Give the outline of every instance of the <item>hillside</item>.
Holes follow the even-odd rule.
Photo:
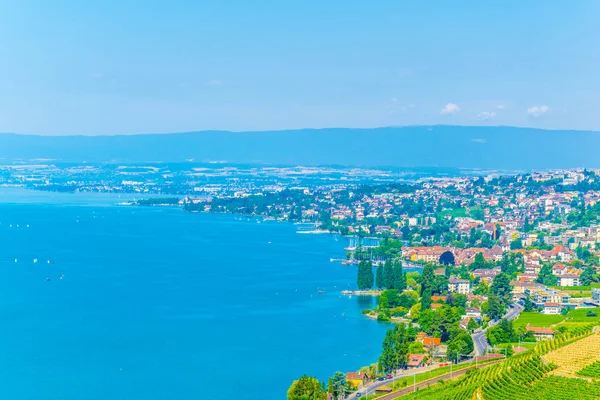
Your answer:
[[[524,128],[500,127],[425,126],[421,127],[395,127],[371,129],[337,129],[246,132],[209,131],[171,134],[101,136],[48,136],[0,134],[0,159],[6,161],[40,159],[50,159],[66,162],[173,162],[193,159],[198,162],[207,161],[225,161],[237,163],[376,166],[420,167],[427,166],[517,170],[585,167],[592,168],[600,166],[596,153],[600,148],[600,134],[596,132],[574,131],[552,131]]]
[[[595,399],[600,390],[597,369],[599,359],[600,335],[590,324],[585,327],[575,328],[572,332],[566,333],[551,341],[539,342],[533,350],[511,357],[500,363],[471,371],[464,376],[451,381],[439,383],[405,396],[395,396],[393,392],[381,399],[394,398],[429,400],[451,400],[460,399],[501,400],[505,399],[540,400]]]

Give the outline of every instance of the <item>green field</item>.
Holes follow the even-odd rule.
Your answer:
[[[515,328],[528,325],[526,324],[536,327],[550,327],[554,325],[565,326],[568,330],[591,323],[600,323],[600,309],[577,309],[569,312],[566,316],[560,315],[546,315],[535,312],[523,312],[514,323]],[[598,314],[595,316],[587,316],[589,310]]]
[[[563,321],[567,317],[560,315],[549,315],[541,314],[537,312],[533,311],[534,312],[522,312],[518,319],[513,322],[515,327],[525,326],[528,324],[535,327],[548,327]]]
[[[449,215],[455,218],[460,217],[473,217],[473,212],[479,212],[483,210],[481,206],[476,206],[468,208],[460,208],[449,210],[447,210],[436,213],[436,218],[440,219],[448,215]]]
[[[458,209],[447,210],[436,213],[436,218],[441,219],[448,215],[452,216],[453,218],[462,217],[466,217],[467,215],[467,209],[465,208],[456,208]]]

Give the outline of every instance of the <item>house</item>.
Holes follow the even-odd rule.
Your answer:
[[[419,368],[424,366],[424,361],[425,355],[423,354],[410,354],[408,358],[408,363],[407,365],[409,369],[415,368]]]
[[[539,308],[543,307],[543,304],[548,303],[553,303],[566,304],[570,302],[570,297],[569,293],[565,292],[560,292],[542,285],[537,285],[531,288],[527,287],[526,286],[524,294],[529,297],[535,305]]]
[[[448,291],[454,293],[467,294],[471,292],[471,285],[470,281],[454,277],[450,277],[448,281]]]
[[[480,278],[483,282],[484,281],[488,283],[491,283],[496,275],[500,274],[501,271],[500,268],[495,268],[491,269],[477,269],[473,271],[472,272],[473,276]]]
[[[535,288],[536,284],[532,282],[526,281],[511,281],[510,283],[512,287],[512,291],[513,295],[520,294],[524,294],[526,290],[527,289],[531,289]]]
[[[517,275],[517,280],[521,282],[533,282],[537,279],[538,275],[537,274],[529,273],[531,274],[522,273]]]
[[[460,321],[459,325],[462,329],[467,330],[468,324],[471,319],[471,317],[467,317],[469,316],[465,317]]]
[[[580,286],[579,275],[573,274],[563,274],[559,276],[558,275],[559,283],[560,287],[567,286]]]
[[[564,274],[565,272],[566,274],[567,269],[565,264],[557,263],[559,264],[555,264],[552,268],[552,271],[553,275],[559,276]]]
[[[368,375],[364,372],[348,372],[346,375],[346,381],[351,383],[353,387],[358,388],[368,383],[369,379]]]
[[[529,325],[531,324],[527,324],[526,329],[528,332],[532,332],[537,341],[546,340],[550,340],[554,339],[554,332],[551,328],[537,327],[533,327]]]
[[[557,315],[561,313],[561,308],[560,304],[556,303],[545,303],[542,312],[543,314],[552,315]]]
[[[466,316],[468,317],[477,318],[481,318],[481,310],[480,308],[470,307],[468,308],[466,308]]]
[[[570,250],[566,247],[561,245],[557,245],[550,251],[552,258],[559,260],[568,262],[572,260],[574,255],[574,252]]]
[[[435,310],[443,306],[443,304],[437,303],[432,303],[430,307],[433,310]]]

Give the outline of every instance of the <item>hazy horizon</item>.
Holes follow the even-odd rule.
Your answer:
[[[183,131],[155,132],[128,133],[128,132],[117,133],[79,134],[75,133],[69,134],[48,134],[28,132],[0,132],[0,135],[38,136],[49,137],[78,137],[76,136],[93,137],[127,136],[162,135],[171,135],[201,133],[214,133],[218,132],[229,133],[264,133],[287,132],[338,130],[344,130],[363,131],[384,129],[405,128],[452,127],[453,128],[505,128],[542,131],[557,132],[565,132],[600,133],[600,129],[596,130],[592,129],[570,129],[548,128],[536,128],[524,126],[508,125],[467,125],[445,124],[424,124],[420,125],[398,125],[363,127],[348,127],[344,126],[324,127],[287,128],[279,129],[251,130],[202,129]]]

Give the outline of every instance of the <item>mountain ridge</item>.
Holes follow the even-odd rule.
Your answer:
[[[555,130],[500,126],[473,126],[428,125],[422,126],[367,128],[322,128],[273,131],[223,131],[213,130],[192,132],[97,136],[72,135],[68,136],[48,136],[6,133],[0,135],[0,157],[6,161],[19,161],[37,159],[50,159],[66,162],[183,162],[190,159],[201,161],[225,160],[234,163],[327,165],[331,164],[372,167],[381,165],[404,167],[424,166],[524,170],[586,167],[591,168],[600,167],[600,161],[596,155],[600,147],[600,133],[595,131]]]

